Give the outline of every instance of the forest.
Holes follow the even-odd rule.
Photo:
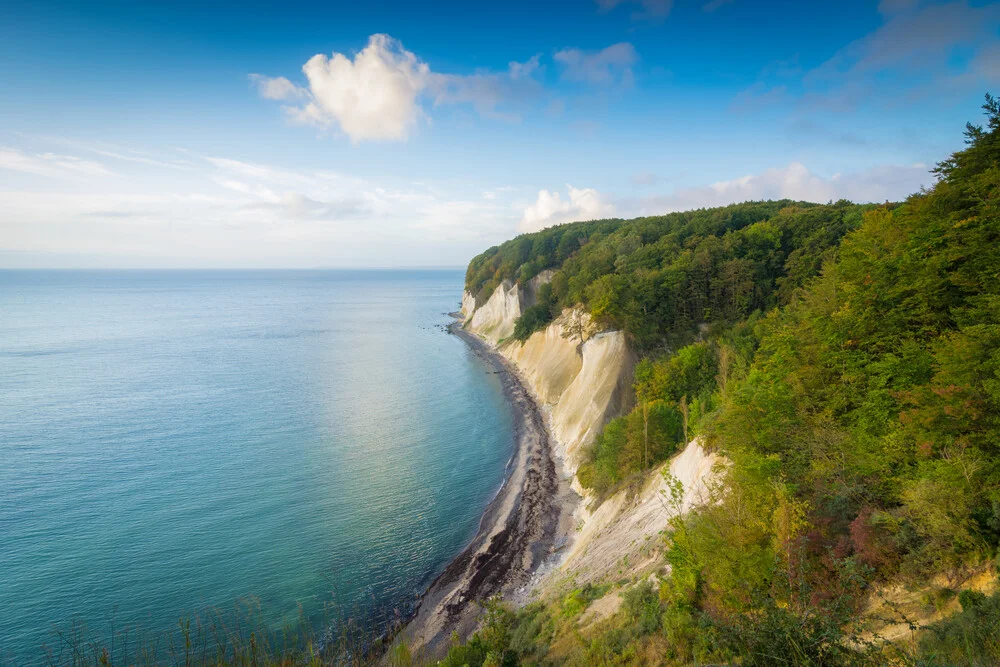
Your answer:
[[[629,589],[617,620],[592,637],[573,636],[567,609],[594,600],[601,592],[590,587],[514,612],[494,603],[482,630],[468,644],[454,646],[447,664],[631,664],[654,652],[664,664],[823,665],[859,664],[1000,665],[1000,599],[966,589],[965,582],[984,575],[995,580],[1000,531],[1000,105],[987,94],[984,126],[968,124],[965,146],[935,167],[935,184],[900,203],[870,204],[765,201],[644,218],[572,223],[521,236],[477,256],[469,265],[465,285],[480,303],[504,280],[525,282],[547,268],[554,270],[550,289],[519,320],[516,336],[523,340],[566,307],[584,307],[602,327],[624,330],[642,358],[635,371],[635,408],[605,426],[578,475],[599,500],[634,483],[696,435],[729,461],[714,501],[675,520],[663,538],[663,556],[671,572],[654,591],[642,584]],[[930,608],[958,602],[959,613],[929,625],[907,644],[886,642],[878,630],[887,623],[866,612],[881,593],[895,586],[922,591]]]

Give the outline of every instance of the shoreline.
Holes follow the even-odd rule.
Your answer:
[[[478,603],[496,595],[510,597],[531,583],[535,573],[566,545],[569,520],[573,509],[568,499],[575,494],[561,474],[544,414],[512,364],[483,340],[463,329],[461,318],[447,326],[448,332],[461,338],[500,380],[504,395],[511,406],[514,418],[514,451],[503,483],[484,511],[475,536],[432,583],[420,598],[415,613],[399,634],[416,656],[439,657],[446,653],[451,634],[456,631],[464,641],[476,628],[481,609]]]

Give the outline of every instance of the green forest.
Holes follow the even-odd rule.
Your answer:
[[[1000,599],[966,589],[975,577],[995,579],[1000,530],[1000,106],[987,94],[984,125],[967,125],[965,146],[935,167],[936,184],[901,203],[869,204],[766,201],[645,218],[572,223],[517,237],[474,258],[467,271],[466,287],[481,304],[503,280],[526,282],[543,270],[555,270],[550,285],[517,324],[516,336],[523,340],[567,307],[583,307],[601,327],[623,330],[642,359],[635,371],[635,408],[606,425],[579,471],[580,482],[600,499],[633,484],[695,436],[729,460],[715,501],[676,519],[663,539],[663,553],[672,573],[657,586],[619,582],[626,600],[614,620],[585,636],[569,620],[605,591],[590,587],[514,612],[494,602],[482,630],[467,644],[455,644],[446,664],[646,664],[660,664],[823,665],[861,664],[1000,665]],[[890,621],[867,612],[886,590],[919,591],[925,607],[959,611],[920,630],[907,642],[888,642],[879,632]],[[904,625],[913,621],[886,600],[880,614]]]

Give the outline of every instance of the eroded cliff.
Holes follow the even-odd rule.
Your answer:
[[[629,572],[640,571],[646,563],[654,563],[653,546],[673,515],[705,500],[717,457],[706,452],[697,441],[689,444],[679,455],[650,472],[640,492],[624,490],[605,500],[592,514],[587,508],[592,502],[576,480],[575,473],[602,428],[611,419],[628,411],[632,400],[633,372],[636,358],[622,331],[601,331],[585,311],[566,308],[558,318],[523,342],[510,338],[517,318],[531,303],[540,283],[538,278],[526,289],[510,282],[499,286],[484,305],[476,309],[473,297],[466,293],[461,304],[467,330],[485,339],[517,369],[522,381],[546,411],[556,454],[560,457],[564,475],[570,478],[581,497],[575,507],[576,525],[555,568],[535,581],[567,574],[581,581],[597,581],[621,573],[622,562],[629,563]],[[682,483],[685,495],[678,506],[671,505],[663,473],[667,470]]]

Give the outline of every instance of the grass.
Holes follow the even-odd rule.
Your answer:
[[[174,629],[152,633],[135,626],[119,625],[112,619],[107,629],[100,632],[77,622],[64,629],[54,628],[51,641],[41,648],[41,656],[30,663],[59,667],[95,667],[185,665],[285,666],[289,667],[331,665],[358,667],[376,664],[394,635],[403,627],[403,618],[396,616],[386,624],[361,624],[344,614],[342,608],[332,605],[327,607],[320,627],[328,629],[318,634],[300,606],[297,622],[275,630],[267,623],[258,599],[241,600],[230,612],[213,609],[197,615],[182,617]],[[0,667],[16,667],[18,663],[0,657]]]

